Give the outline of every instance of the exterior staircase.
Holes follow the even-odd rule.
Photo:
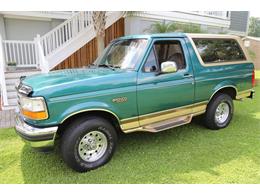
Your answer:
[[[21,70],[11,71],[5,72],[5,79],[7,95],[8,105],[9,108],[13,108],[16,107],[17,103],[17,93],[15,88],[19,83],[21,75],[22,76],[29,76],[34,74],[38,74],[41,73],[41,70],[37,69],[30,69],[26,70],[22,69]]]
[[[85,11],[87,12],[76,12],[68,19],[44,35],[42,36],[37,35],[33,41],[2,40],[0,35],[0,73],[1,99],[3,109],[8,109],[16,107],[17,103],[17,96],[15,86],[21,76],[26,76],[42,72],[47,73],[64,60],[93,39],[94,39],[96,35],[92,19],[92,12]],[[107,12],[106,17],[106,28],[107,28],[119,20],[123,16],[124,12]],[[15,71],[8,71],[8,68],[15,63],[16,69]]]

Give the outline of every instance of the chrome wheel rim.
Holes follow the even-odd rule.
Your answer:
[[[99,131],[92,131],[83,136],[79,143],[78,150],[79,155],[81,158],[83,160],[87,162],[92,162],[96,161],[101,158],[104,154],[107,148],[107,138],[104,133],[103,133]]]
[[[229,106],[226,102],[223,102],[219,104],[216,110],[215,114],[215,118],[216,122],[220,124],[224,123],[227,119],[229,115],[230,111],[230,107]]]

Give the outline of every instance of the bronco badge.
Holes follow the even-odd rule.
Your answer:
[[[112,102],[117,103],[122,103],[127,101],[127,97],[118,97],[120,98],[116,98],[112,99]]]

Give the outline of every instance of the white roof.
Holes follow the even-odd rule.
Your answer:
[[[254,37],[248,36],[244,38],[243,37],[243,41],[245,39],[255,40],[256,41],[260,41],[260,37]]]
[[[239,39],[240,37],[235,35],[223,34],[201,34],[197,33],[199,34],[193,33],[187,33],[186,35],[192,38],[218,38],[233,39]]]

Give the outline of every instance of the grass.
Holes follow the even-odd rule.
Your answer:
[[[58,151],[48,154],[36,152],[22,142],[15,133],[13,129],[0,129],[0,183],[260,183],[260,85],[256,89],[256,96],[254,100],[246,100],[243,102],[235,102],[235,110],[234,117],[230,125],[225,129],[218,131],[211,131],[202,126],[200,120],[197,118],[190,124],[170,130],[155,134],[145,133],[135,133],[120,136],[117,152],[109,163],[99,169],[85,173],[77,173],[68,168],[62,161]],[[260,79],[260,74],[257,74],[259,79]]]

